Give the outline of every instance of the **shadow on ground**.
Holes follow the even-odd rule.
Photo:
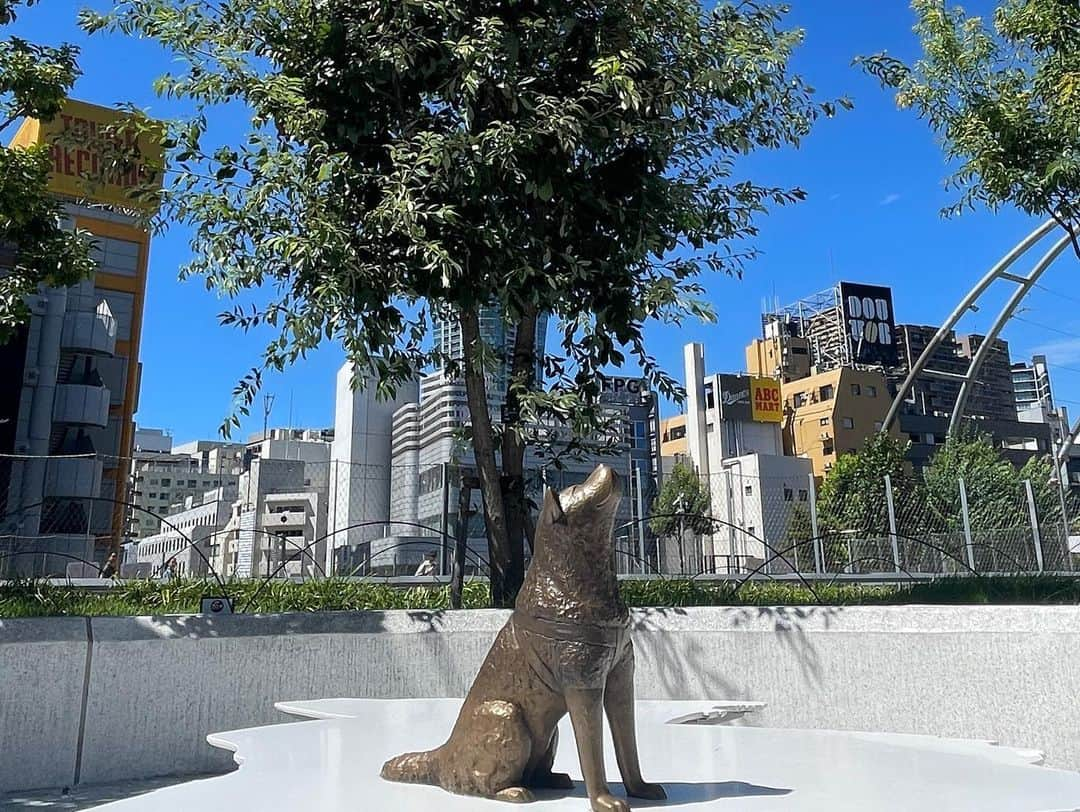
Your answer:
[[[790,794],[791,789],[766,787],[739,781],[707,782],[691,782],[665,781],[662,784],[667,794],[667,799],[662,801],[650,801],[639,799],[632,799],[632,805],[634,809],[662,808],[676,803],[683,804],[704,803],[715,799],[766,796],[780,796]],[[534,791],[539,799],[571,797],[587,798],[583,781],[575,781],[575,788],[570,791]],[[610,784],[612,794],[619,798],[627,796],[621,782],[614,782]]]
[[[0,795],[0,812],[25,812],[29,810],[57,810],[82,812],[104,804],[141,795],[160,788],[190,781],[213,777],[213,774],[196,774],[192,775],[173,776],[103,785],[88,785],[72,788],[31,790]]]

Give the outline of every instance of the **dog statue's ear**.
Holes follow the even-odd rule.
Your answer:
[[[565,513],[562,507],[557,490],[551,487],[546,487],[544,498],[545,507],[549,509],[554,524],[561,524],[565,523],[566,519]]]

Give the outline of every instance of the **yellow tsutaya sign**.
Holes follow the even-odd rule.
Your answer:
[[[782,422],[783,414],[780,383],[775,378],[751,378],[751,399],[752,417],[753,421],[777,423]]]
[[[25,120],[13,138],[11,146],[49,145],[52,161],[49,189],[56,194],[129,208],[155,209],[157,201],[132,199],[131,194],[136,188],[159,190],[163,153],[159,138],[150,132],[108,132],[107,127],[123,122],[127,116],[121,111],[68,99],[57,117],[49,122],[32,119]],[[121,154],[129,165],[114,169],[110,166]]]

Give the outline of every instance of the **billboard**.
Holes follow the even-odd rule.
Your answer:
[[[751,420],[751,405],[750,378],[744,375],[726,374],[715,375],[720,391],[715,394],[721,420]]]
[[[850,344],[853,362],[858,364],[896,366],[898,361],[891,289],[887,287],[841,282],[839,286],[845,333]]]
[[[159,138],[149,132],[135,133],[106,132],[108,127],[123,122],[126,116],[121,111],[68,99],[59,114],[51,121],[28,119],[22,124],[11,142],[12,146],[28,147],[40,144],[49,144],[52,164],[48,189],[55,194],[132,209],[157,209],[156,201],[132,199],[130,193],[137,187],[160,187],[163,150]],[[133,165],[114,170],[107,163],[120,155],[127,159],[132,153],[139,155]]]
[[[614,377],[605,375],[600,377],[601,385],[600,403],[608,404],[631,405],[646,405],[651,403],[652,397],[652,392],[646,379],[636,378]]]
[[[772,378],[760,378],[756,377],[750,379],[752,419],[757,422],[780,423],[783,418],[783,407],[780,382]]]

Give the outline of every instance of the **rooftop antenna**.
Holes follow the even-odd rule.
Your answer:
[[[265,393],[263,398],[264,402],[263,407],[263,430],[261,439],[265,441],[268,435],[268,422],[272,411],[275,395],[271,393]]]

